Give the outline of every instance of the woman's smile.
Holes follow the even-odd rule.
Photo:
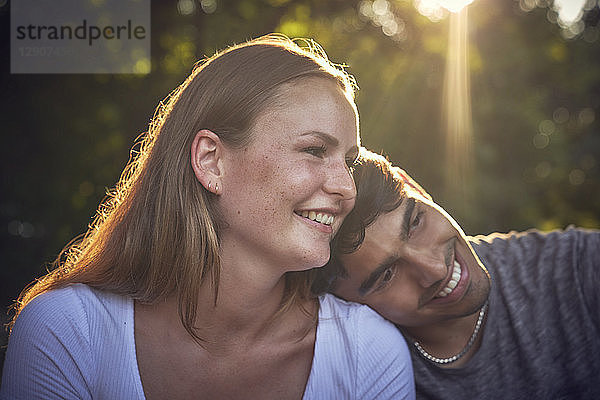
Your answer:
[[[316,229],[324,233],[331,235],[333,232],[333,223],[335,222],[335,218],[334,213],[325,212],[317,210],[304,210],[302,211],[296,211],[295,215],[301,218],[304,223],[308,224],[311,228]]]

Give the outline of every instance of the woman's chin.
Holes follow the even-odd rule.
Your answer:
[[[323,267],[329,261],[330,255],[329,248],[326,252],[305,254],[302,257],[302,261],[295,264],[298,266],[293,268],[293,271],[304,271],[312,269],[317,268]]]

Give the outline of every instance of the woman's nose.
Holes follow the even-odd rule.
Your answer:
[[[338,162],[331,166],[327,172],[327,178],[324,187],[325,191],[329,193],[339,195],[342,200],[350,200],[355,198],[356,194],[356,187],[350,170],[344,161],[342,162]]]

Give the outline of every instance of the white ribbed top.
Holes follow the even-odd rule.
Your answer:
[[[130,298],[92,289],[85,285],[77,284],[40,295],[24,308],[17,320],[10,337],[4,366],[0,399],[145,399],[135,355],[133,302]],[[414,399],[414,384],[409,354],[405,341],[395,328],[367,307],[345,302],[330,295],[320,297],[319,321],[311,372],[303,399]]]

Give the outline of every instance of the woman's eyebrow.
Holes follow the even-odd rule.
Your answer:
[[[299,136],[316,136],[322,139],[323,141],[332,146],[337,146],[339,143],[338,139],[330,134],[318,131],[310,131],[303,133]]]

